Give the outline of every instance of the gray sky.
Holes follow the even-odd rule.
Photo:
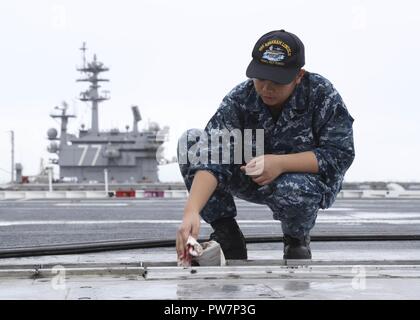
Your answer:
[[[23,163],[25,175],[37,173],[41,156],[48,160],[46,133],[47,129],[59,125],[48,115],[55,106],[65,99],[80,117],[70,125],[70,130],[76,130],[82,122],[90,126],[90,113],[85,104],[77,101],[78,94],[84,87],[74,81],[79,76],[75,68],[81,61],[79,48],[83,40],[87,42],[89,57],[94,53],[112,70],[108,73],[111,82],[103,86],[110,91],[112,100],[101,104],[99,121],[101,129],[121,128],[132,123],[130,105],[139,105],[142,117],[171,127],[171,134],[167,149],[167,157],[175,155],[176,138],[187,128],[203,127],[214,113],[225,94],[233,87],[246,79],[245,70],[251,58],[251,51],[257,39],[266,32],[283,28],[298,35],[306,46],[306,70],[324,75],[336,86],[354,119],[356,158],[346,177],[346,181],[380,180],[420,181],[420,131],[419,127],[420,111],[417,94],[420,90],[418,81],[420,48],[418,37],[420,22],[418,1],[278,1],[243,1],[152,0],[146,1],[73,1],[0,1],[0,31],[1,35],[0,86],[0,183],[10,178],[10,147],[10,130],[15,130],[16,148],[16,161]],[[161,170],[165,181],[179,178],[175,165]]]

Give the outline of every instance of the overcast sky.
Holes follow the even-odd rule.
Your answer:
[[[420,24],[418,1],[278,1],[243,1],[154,0],[144,1],[63,1],[0,1],[1,58],[0,63],[0,182],[10,180],[10,130],[15,130],[16,162],[23,163],[25,176],[37,173],[41,157],[48,160],[46,130],[59,125],[48,116],[53,107],[65,100],[80,117],[69,125],[74,132],[83,122],[90,126],[90,112],[85,104],[77,101],[78,94],[85,87],[74,80],[79,76],[75,69],[81,61],[79,48],[83,41],[87,42],[89,58],[94,52],[111,70],[107,75],[112,80],[103,87],[111,92],[111,100],[100,105],[100,129],[121,128],[132,124],[131,105],[138,105],[143,118],[170,126],[171,134],[166,153],[168,157],[174,156],[177,137],[187,128],[204,127],[227,92],[236,85],[246,79],[245,70],[251,58],[251,51],[257,39],[266,32],[283,28],[298,35],[306,46],[306,70],[321,74],[330,80],[339,91],[355,121],[354,128],[356,158],[346,177],[346,181],[379,180],[420,181],[420,112],[418,96],[420,91],[419,70],[420,44],[417,37]],[[163,171],[165,180],[179,178],[175,165]]]

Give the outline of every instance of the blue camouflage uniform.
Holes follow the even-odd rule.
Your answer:
[[[197,136],[204,133],[210,134],[225,129],[264,129],[264,154],[286,154],[313,151],[317,158],[319,170],[318,174],[304,173],[283,173],[269,184],[264,186],[257,185],[250,177],[240,170],[241,164],[229,163],[180,163],[180,170],[188,190],[190,190],[194,174],[199,170],[209,171],[217,178],[218,184],[216,190],[200,213],[201,217],[208,223],[227,217],[235,217],[237,213],[233,196],[255,203],[267,205],[273,211],[273,218],[282,222],[283,233],[295,237],[306,236],[314,226],[319,208],[327,208],[331,206],[341,188],[345,173],[353,161],[355,155],[352,126],[353,120],[338,92],[326,78],[314,73],[306,72],[301,81],[284,105],[276,120],[269,108],[258,95],[251,79],[236,86],[223,100],[220,106],[203,131],[198,129],[188,129],[180,139],[187,139],[188,144],[187,148],[178,148],[178,157],[183,156],[182,152],[191,152],[190,147],[197,142],[193,139],[188,142],[188,135]],[[206,152],[210,155],[217,146],[201,146],[200,152]]]

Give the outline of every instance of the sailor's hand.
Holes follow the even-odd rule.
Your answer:
[[[176,248],[178,257],[181,261],[189,258],[187,244],[188,237],[191,235],[194,239],[198,238],[200,227],[200,216],[198,212],[190,212],[188,211],[184,213],[183,220],[177,231],[176,240]]]
[[[276,179],[280,175],[284,172],[283,167],[282,169],[281,155],[276,155],[268,154],[257,157],[253,159],[245,166],[241,166],[241,170],[251,177],[253,181],[259,185],[266,185],[270,183]]]

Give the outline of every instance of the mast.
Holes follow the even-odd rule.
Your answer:
[[[110,99],[105,93],[100,94],[98,89],[101,87],[98,83],[101,82],[108,82],[108,79],[103,79],[98,77],[99,74],[103,72],[109,71],[109,68],[105,67],[104,64],[98,61],[96,54],[95,54],[92,62],[86,62],[86,49],[87,51],[86,43],[83,43],[83,45],[80,49],[82,52],[83,66],[77,69],[78,71],[85,75],[85,77],[81,79],[77,79],[77,82],[89,82],[90,84],[89,89],[81,93],[79,99],[82,101],[90,101],[92,110],[92,117],[91,132],[95,134],[99,134],[98,107],[100,102]]]
[[[60,138],[60,146],[65,146],[67,143],[67,131],[68,119],[71,118],[75,118],[75,115],[67,114],[68,104],[64,101],[63,101],[61,106],[57,106],[53,109],[60,110],[61,110],[61,114],[50,114],[50,117],[54,118],[58,118],[61,119]]]

